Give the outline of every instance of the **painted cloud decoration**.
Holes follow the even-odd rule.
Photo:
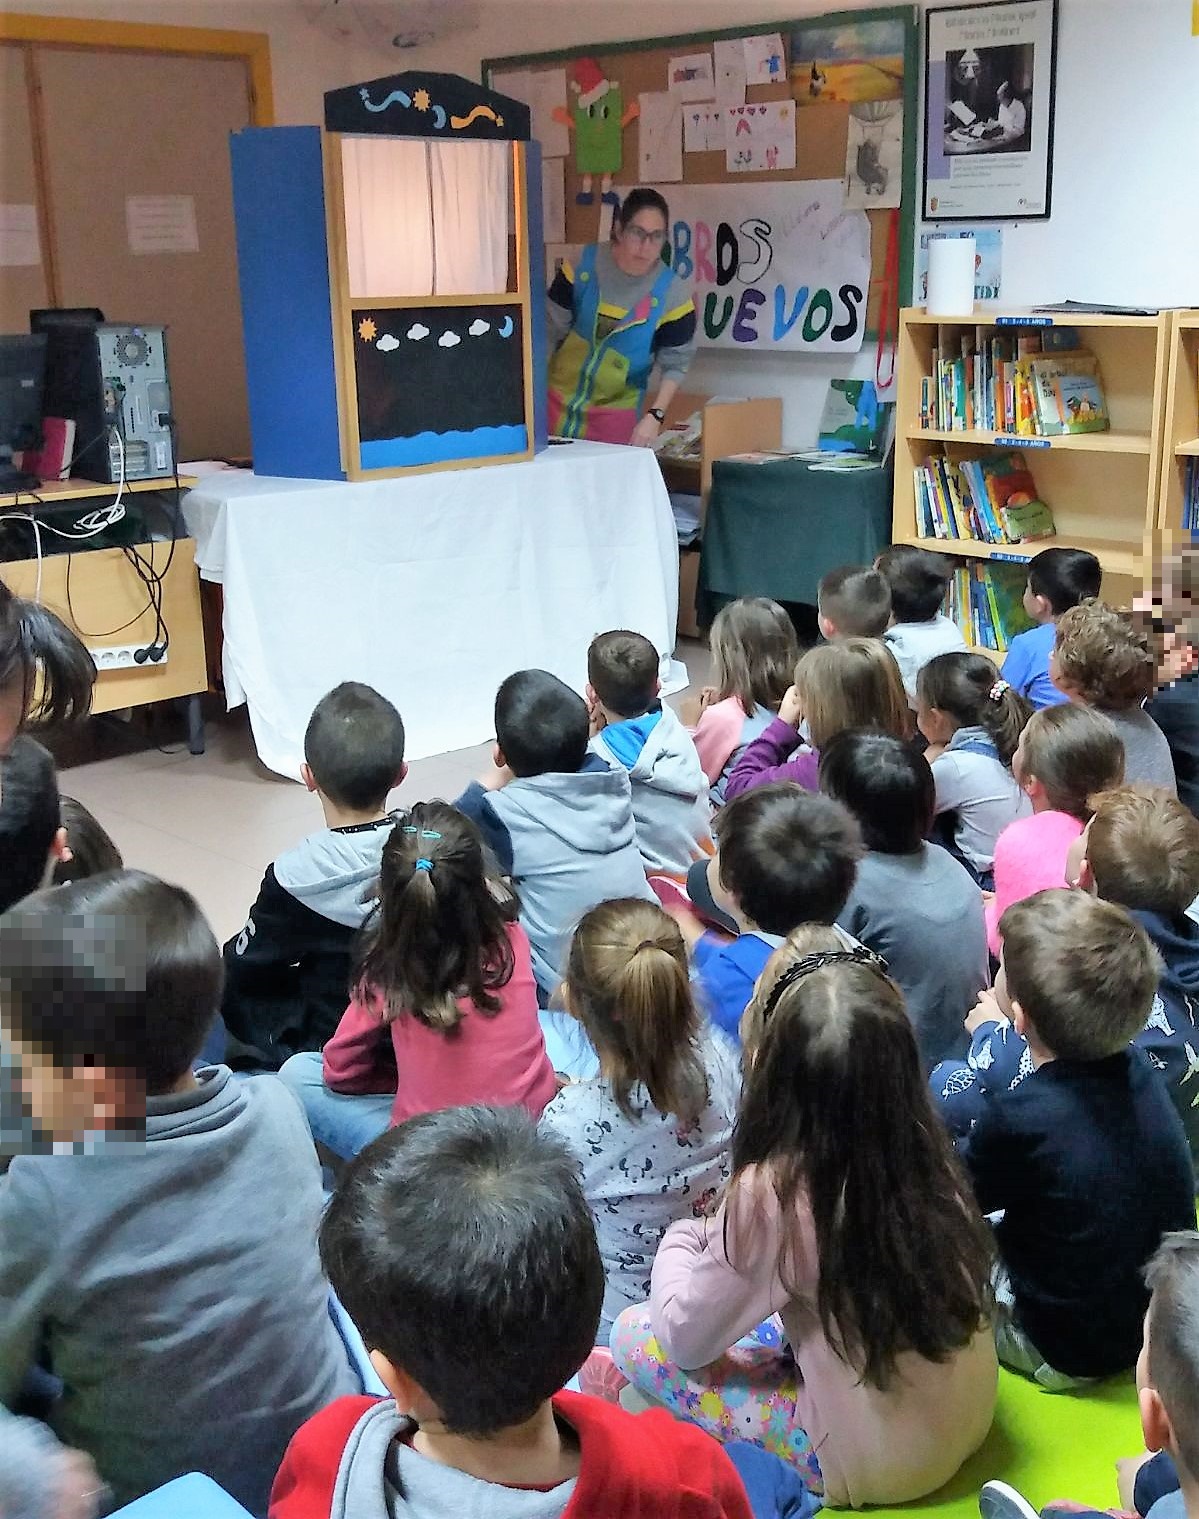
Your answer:
[[[391,352],[400,347],[400,341],[393,335],[389,334],[385,334],[376,342],[376,348],[382,352]]]
[[[468,331],[471,336],[480,336],[487,332],[490,328],[490,323],[480,318],[478,318],[470,324]]]
[[[428,336],[431,330],[419,323],[415,323],[407,332],[406,336],[413,341],[419,341]]]
[[[449,348],[456,346],[461,343],[462,339],[458,334],[447,331],[437,340],[440,347]]]

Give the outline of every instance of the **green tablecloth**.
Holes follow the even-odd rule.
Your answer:
[[[816,604],[818,582],[828,570],[843,564],[868,565],[891,541],[891,468],[838,472],[816,469],[803,460],[780,460],[760,464],[732,461],[715,462],[703,536],[697,607],[700,623],[706,627],[724,603],[741,596],[768,596],[778,601]]]

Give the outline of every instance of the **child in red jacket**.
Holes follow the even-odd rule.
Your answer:
[[[751,1519],[752,1511],[738,1471],[717,1441],[659,1410],[635,1416],[595,1398],[558,1391],[590,1354],[600,1314],[605,1282],[591,1217],[572,1156],[517,1109],[453,1108],[413,1118],[379,1138],[357,1157],[329,1208],[321,1229],[321,1255],[331,1282],[360,1331],[392,1399],[341,1398],[303,1426],[293,1440],[275,1481],[269,1519],[453,1519],[465,1513],[488,1513],[498,1519],[644,1519]]]

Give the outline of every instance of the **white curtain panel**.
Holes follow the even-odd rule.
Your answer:
[[[512,152],[510,142],[462,141],[429,143],[434,235],[434,292],[438,295],[501,294],[507,291]]]
[[[376,137],[346,137],[341,141],[350,296],[352,300],[389,296],[428,296],[434,292],[434,242],[427,145],[423,140]]]

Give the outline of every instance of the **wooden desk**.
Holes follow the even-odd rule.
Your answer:
[[[162,617],[170,636],[166,662],[98,672],[91,711],[101,713],[173,699],[188,698],[189,747],[194,754],[204,750],[199,697],[208,687],[194,540],[183,535],[175,540],[152,540],[134,545],[156,572],[162,574]],[[93,653],[108,646],[135,644],[149,645],[155,638],[157,624],[145,586],[120,548],[81,549],[43,554],[40,601],[65,621]],[[28,511],[69,501],[98,506],[116,497],[115,485],[73,479],[45,482],[37,491],[3,499],[0,510]],[[0,578],[16,595],[33,600],[38,586],[37,560],[0,561]],[[126,482],[124,495],[155,491],[175,493],[174,478]],[[44,532],[45,547],[63,542]],[[196,482],[180,477],[180,485],[184,490]]]

